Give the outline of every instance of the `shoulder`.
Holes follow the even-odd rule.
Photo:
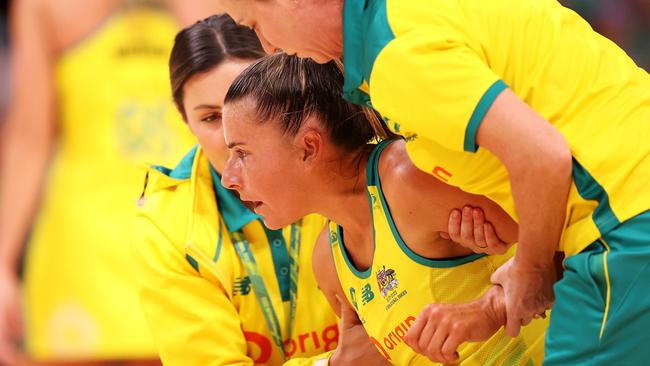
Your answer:
[[[181,244],[186,233],[190,212],[191,194],[190,179],[173,179],[152,166],[143,175],[144,188],[141,195],[136,202],[136,225],[135,230],[146,232],[145,227],[155,228],[167,237],[171,242]]]
[[[306,248],[311,248],[315,247],[317,243],[320,239],[323,229],[326,228],[327,219],[320,215],[315,214],[311,214],[306,216],[302,220],[301,229],[302,233],[301,234],[302,236],[301,241]]]
[[[171,242],[181,245],[189,229],[188,223],[192,214],[192,208],[197,190],[192,188],[202,179],[212,179],[207,175],[198,173],[201,169],[193,169],[195,164],[202,164],[207,166],[207,160],[203,158],[200,148],[196,147],[190,150],[174,169],[158,166],[150,166],[143,173],[143,185],[142,192],[136,203],[137,208],[136,215],[136,230],[143,230],[143,226],[153,227],[168,237]],[[202,182],[206,185],[211,185],[211,182]]]
[[[415,192],[427,189],[431,189],[431,183],[438,184],[436,179],[416,167],[409,157],[406,147],[406,142],[400,139],[387,146],[383,152],[379,160],[379,172],[382,188],[385,194],[394,191],[398,191],[404,194],[413,191]]]

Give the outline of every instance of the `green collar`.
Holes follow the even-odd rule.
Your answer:
[[[358,89],[363,83],[363,75],[362,71],[364,34],[362,25],[363,21],[364,9],[366,1],[352,0],[344,0],[343,19],[343,49],[344,71],[344,84],[343,88],[344,98],[353,103],[358,104],[365,104],[367,96]]]
[[[171,178],[181,180],[189,179],[191,176],[192,168],[194,159],[198,149],[198,145],[196,145],[186,154],[173,170],[163,166],[157,165],[153,165],[152,168],[166,175]]]
[[[240,230],[245,226],[255,220],[261,219],[261,217],[253,212],[244,205],[240,199],[236,197],[232,191],[224,187],[221,183],[221,177],[210,164],[210,170],[218,203],[218,207],[221,215],[229,232],[233,233]]]
[[[359,89],[364,83],[368,84],[374,62],[381,50],[395,37],[389,25],[386,12],[386,0],[345,0],[343,11],[343,48],[344,78],[343,97],[350,102],[366,106],[371,106],[369,95]]]

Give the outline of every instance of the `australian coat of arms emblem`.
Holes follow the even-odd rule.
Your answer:
[[[377,280],[380,291],[383,297],[386,297],[389,292],[397,288],[398,284],[398,281],[396,277],[396,272],[392,269],[388,268],[387,270],[385,266],[381,266],[383,267],[377,271]]]

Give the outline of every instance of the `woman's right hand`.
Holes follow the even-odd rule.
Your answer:
[[[485,215],[482,209],[469,206],[464,206],[462,210],[455,209],[450,212],[448,224],[448,233],[440,233],[443,238],[448,239],[469,249],[476,253],[497,254],[503,254],[510,248],[511,244],[503,242],[497,235],[494,227],[490,222],[485,220]]]
[[[17,277],[12,271],[4,269],[0,269],[0,365],[16,365],[18,358],[18,351],[16,347],[16,342],[22,335],[22,326],[20,306],[20,291]]]

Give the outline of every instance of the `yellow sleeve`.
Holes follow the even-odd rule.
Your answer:
[[[136,219],[134,249],[137,278],[142,307],[162,360],[166,366],[245,365],[253,365],[252,359],[247,356],[247,346],[237,311],[229,299],[223,287],[218,283],[211,282],[201,276],[190,264],[181,250],[182,246],[176,246],[152,220],[140,213]]]
[[[374,64],[370,79],[370,93],[373,106],[400,129],[402,133],[414,133],[420,137],[430,139],[451,150],[473,152],[477,150],[475,133],[496,96],[507,87],[481,58],[477,52],[470,48],[460,34],[429,28],[412,30],[400,35],[389,43],[379,54]]]

